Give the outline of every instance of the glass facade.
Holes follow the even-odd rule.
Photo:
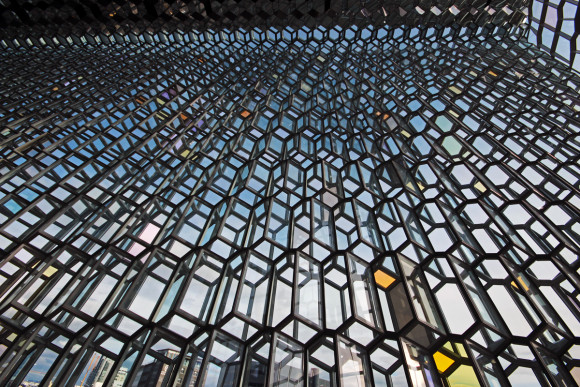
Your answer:
[[[485,12],[503,23],[389,27],[326,26],[217,29],[184,33],[147,33],[2,40],[0,86],[0,385],[99,386],[344,386],[574,386],[580,383],[580,167],[580,75],[530,42],[530,30],[503,24],[515,10],[488,8]]]

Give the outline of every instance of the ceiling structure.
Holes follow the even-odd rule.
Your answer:
[[[445,26],[456,24],[464,26],[474,23],[479,26],[490,23],[498,26],[519,24],[525,19],[528,0],[456,0],[389,1],[381,0],[293,0],[289,1],[251,0],[199,0],[195,1],[171,0],[119,1],[97,0],[2,0],[0,4],[0,36],[8,38],[44,36],[48,34],[59,34],[63,35],[93,33],[133,33],[196,29],[217,28],[288,26],[292,27],[345,26],[389,25],[394,26],[440,25]]]
[[[578,0],[407,0],[198,0],[137,0],[133,1],[87,0],[0,0],[0,44],[4,47],[38,47],[70,43],[78,45],[82,36],[90,43],[98,35],[97,43],[109,39],[125,42],[127,36],[149,35],[221,29],[231,30],[236,29],[282,27],[315,29],[320,26],[326,27],[409,26],[462,26],[522,27],[527,33],[529,41],[576,70],[580,71],[580,57],[578,47],[580,16],[578,9]]]
[[[112,40],[117,42],[144,40],[158,33],[168,34],[221,29],[229,30],[259,28],[302,28],[368,26],[413,27],[419,26],[522,27],[527,34],[529,41],[576,70],[580,71],[580,57],[578,47],[580,17],[577,0],[394,0],[162,0],[112,1],[108,0],[0,0],[0,45],[4,47],[38,47],[65,44],[79,44]],[[147,35],[145,39],[135,37]],[[86,38],[82,43],[80,37]]]

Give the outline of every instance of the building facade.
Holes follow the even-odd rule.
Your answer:
[[[115,363],[114,360],[105,357],[95,358],[95,356],[89,364],[88,373],[88,377],[85,382],[81,382],[82,387],[100,387],[104,386],[108,376]],[[117,371],[112,379],[111,387],[123,387],[127,374],[127,368],[123,367]]]
[[[404,25],[376,25],[377,2],[369,2],[345,23],[337,16],[311,27],[307,12],[302,28],[296,15],[284,26],[249,25],[166,32],[159,30],[107,34],[83,33],[65,23],[69,36],[42,37],[46,30],[14,24],[1,42],[0,180],[0,384],[14,387],[28,381],[57,386],[523,386],[573,386],[580,382],[579,182],[580,76],[570,66],[530,42],[529,28],[523,24],[527,5],[495,8],[430,5],[396,9]],[[359,23],[360,13],[373,22]]]

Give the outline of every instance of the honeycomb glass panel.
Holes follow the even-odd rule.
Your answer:
[[[284,4],[260,0],[97,2],[91,5],[17,0],[0,5],[0,386],[188,386],[339,386],[574,386],[580,381],[580,235],[579,100],[577,0],[457,2],[312,1]]]

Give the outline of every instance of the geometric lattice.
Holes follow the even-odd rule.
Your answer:
[[[580,260],[579,76],[523,39],[520,31],[491,27],[346,28],[338,27],[218,30],[178,35],[149,34],[154,43],[59,44],[54,48],[5,48],[2,52],[0,124],[0,248],[0,384],[14,386],[27,381],[56,386],[236,386],[477,386],[572,386],[580,381]]]
[[[534,0],[531,5],[531,20],[529,37],[529,41],[535,44],[571,66],[576,70],[580,72],[580,47],[578,43],[578,38],[580,30],[580,12],[578,12],[578,0],[546,1]]]

